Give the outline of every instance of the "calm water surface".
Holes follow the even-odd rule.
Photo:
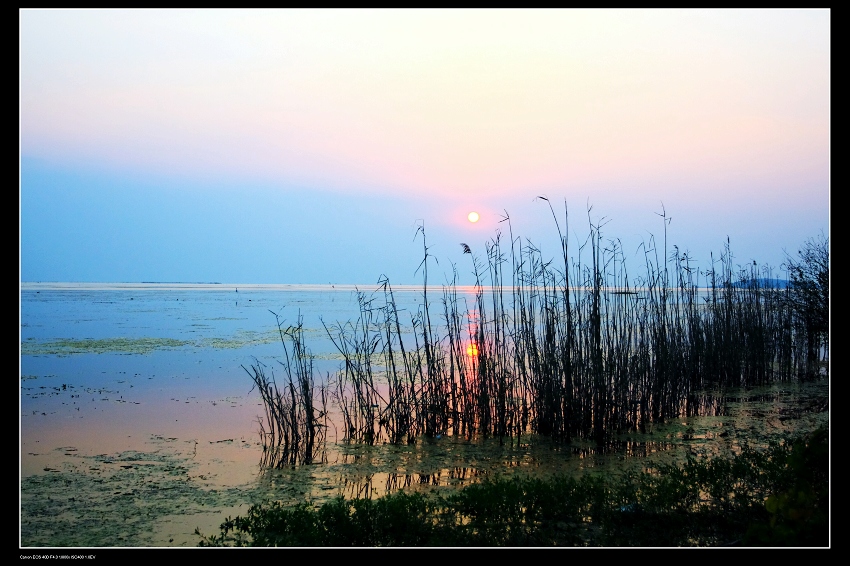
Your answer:
[[[296,323],[301,313],[308,347],[316,357],[314,368],[319,376],[338,369],[340,359],[323,326],[356,319],[359,313],[355,287],[307,286],[217,285],[24,284],[21,291],[20,413],[23,469],[26,474],[34,464],[26,457],[35,442],[44,447],[72,444],[95,451],[133,445],[151,435],[194,438],[199,442],[251,436],[256,430],[259,396],[249,393],[253,382],[243,368],[259,360],[275,369],[283,353],[275,313],[284,327]],[[421,291],[399,289],[394,291],[399,308],[415,311],[422,300]]]
[[[22,284],[20,299],[20,399],[21,545],[28,546],[157,546],[197,544],[196,527],[211,535],[225,516],[246,512],[249,504],[271,498],[296,501],[341,495],[362,496],[402,487],[456,486],[511,470],[577,470],[663,453],[677,441],[700,442],[736,438],[728,432],[762,434],[750,418],[758,412],[774,411],[767,425],[777,430],[797,424],[810,428],[829,418],[822,401],[828,394],[828,381],[812,390],[793,386],[771,390],[765,397],[768,408],[753,409],[744,398],[731,402],[726,415],[674,422],[643,439],[624,439],[620,453],[599,454],[591,447],[558,447],[546,441],[530,441],[502,448],[490,441],[466,442],[461,439],[423,440],[413,446],[334,446],[333,431],[326,463],[269,473],[261,472],[257,418],[264,411],[244,367],[259,361],[279,371],[282,349],[275,312],[285,327],[302,317],[308,349],[315,355],[314,369],[319,377],[334,372],[342,361],[323,327],[358,319],[358,290],[354,287],[196,284]],[[401,322],[407,324],[423,303],[421,287],[393,288]],[[428,294],[435,312],[442,312],[440,290]],[[801,415],[790,411],[802,402],[816,408]],[[467,289],[460,294],[472,305],[473,294]],[[358,288],[371,294],[375,286]]]

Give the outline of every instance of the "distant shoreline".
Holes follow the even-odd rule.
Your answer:
[[[245,283],[199,283],[151,282],[120,283],[104,282],[20,282],[20,291],[41,291],[45,290],[60,291],[95,291],[99,290],[128,291],[158,291],[169,290],[237,292],[248,291],[296,291],[300,292],[311,291],[358,291],[371,292],[381,287],[377,284],[267,284]],[[415,285],[391,285],[392,291],[422,291],[422,284]],[[467,286],[457,286],[459,291]],[[439,290],[439,286],[432,289]],[[469,289],[475,288],[469,285]]]
[[[382,290],[378,283],[368,284],[268,284],[246,283],[193,283],[159,282],[116,283],[100,282],[20,282],[20,291],[197,291],[241,292],[262,291],[327,292],[361,292],[370,293]],[[643,287],[602,287],[603,292],[614,294],[639,294],[647,290]],[[422,292],[422,284],[406,285],[391,285],[392,292]],[[462,293],[475,293],[476,287],[472,285],[458,285],[453,288]],[[429,284],[428,290],[438,295],[442,290],[443,284]],[[784,289],[787,282],[783,280],[771,280],[774,289]],[[750,282],[735,282],[733,288],[746,288]],[[504,292],[512,292],[512,286],[505,285],[499,289]],[[482,285],[482,291],[491,292],[494,288],[488,285]],[[711,287],[700,287],[696,290],[700,292],[710,291]],[[571,291],[590,289],[582,287],[570,287]],[[764,287],[768,282],[758,279],[760,286]]]

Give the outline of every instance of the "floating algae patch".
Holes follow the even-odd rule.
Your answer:
[[[280,336],[277,330],[264,332],[246,331],[238,331],[235,336],[228,338],[211,337],[200,340],[196,345],[203,347],[225,349],[236,349],[249,346],[274,343],[280,341]]]
[[[134,354],[146,354],[156,350],[178,348],[192,343],[190,342],[168,338],[107,338],[103,339],[60,339],[42,342],[24,341],[21,345],[21,355],[57,355],[61,356],[74,354],[109,353]]]
[[[214,489],[209,486],[197,472],[197,464],[189,457],[161,451],[149,452],[128,451],[116,455],[78,456],[63,459],[61,464],[45,469],[45,473],[26,477],[21,479],[21,547],[49,546],[92,547],[127,546],[160,546],[166,543],[155,539],[161,517],[181,516],[191,523],[193,515],[202,516],[216,510],[244,504],[248,495],[243,488]]]
[[[195,343],[196,346],[201,347],[223,349],[236,349],[251,346],[280,343],[282,342],[280,330],[276,329],[263,332],[240,330],[235,335],[226,338],[216,337],[203,338]],[[315,352],[311,350],[310,355],[315,359],[344,361],[345,357],[337,351],[327,352]],[[327,336],[314,329],[315,337],[321,339]],[[285,344],[290,347],[288,339],[283,339]],[[308,334],[309,330],[305,330],[305,335]]]
[[[148,337],[132,338],[78,339],[59,339],[41,342],[25,341],[21,343],[21,355],[56,355],[116,353],[123,354],[147,354],[156,350],[166,350],[189,346],[202,348],[235,349],[281,341],[277,330],[265,332],[241,331],[234,336],[225,338],[211,337],[195,340],[181,340],[170,338],[152,338]]]

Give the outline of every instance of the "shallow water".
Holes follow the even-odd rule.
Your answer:
[[[110,446],[128,434],[182,436],[203,435],[204,439],[214,440],[253,432],[254,405],[260,397],[248,395],[253,383],[242,367],[260,360],[273,366],[282,353],[276,318],[269,310],[279,313],[284,324],[296,323],[299,310],[304,314],[305,334],[317,357],[315,369],[322,373],[335,369],[338,362],[323,335],[319,312],[332,321],[356,315],[356,299],[350,291],[282,290],[278,289],[210,286],[186,289],[167,285],[139,289],[134,286],[111,285],[94,288],[24,288],[21,293],[21,430],[23,443],[39,441],[48,435],[78,439],[91,438]]]
[[[513,474],[583,473],[677,459],[688,451],[733,452],[744,442],[760,444],[775,435],[814,428],[828,421],[828,380],[804,385],[789,384],[734,394],[716,416],[674,420],[643,435],[625,435],[605,450],[577,442],[566,446],[531,437],[501,446],[496,438],[470,442],[459,438],[423,439],[410,446],[336,445],[333,430],[324,463],[262,473],[257,418],[263,407],[244,368],[258,360],[274,368],[283,352],[274,311],[290,325],[302,314],[307,344],[316,357],[314,368],[320,376],[337,369],[340,358],[321,325],[356,319],[359,307],[354,289],[325,286],[121,285],[25,285],[21,290],[20,423],[21,494],[21,545],[26,546],[161,546],[198,544],[195,528],[212,535],[225,516],[244,513],[251,504],[272,498],[287,501],[320,500],[334,496],[376,496],[395,489],[452,489],[484,478]],[[402,322],[422,303],[421,289],[395,289]],[[438,293],[428,298],[438,304]]]
[[[186,533],[143,534],[151,526],[139,527],[128,536],[114,533],[88,540],[80,536],[80,522],[71,509],[46,514],[59,525],[65,520],[70,539],[43,527],[26,529],[31,513],[44,517],[44,511],[32,511],[33,500],[74,490],[73,505],[95,496],[76,481],[91,470],[101,472],[101,458],[122,461],[127,454],[153,454],[184,462],[189,485],[198,482],[198,490],[238,488],[256,481],[261,454],[256,419],[263,411],[245,366],[261,361],[274,369],[283,353],[276,312],[283,327],[297,323],[301,314],[308,346],[315,356],[314,369],[320,377],[337,369],[340,359],[322,326],[357,318],[358,310],[356,287],[320,286],[117,284],[22,284],[20,303],[20,464],[22,484],[22,542],[26,545],[81,544],[151,544],[180,543]],[[395,289],[399,308],[415,312],[422,301],[421,290]],[[119,473],[101,482],[82,482],[93,487],[123,481],[130,470],[154,468],[118,468]],[[184,517],[188,513],[175,502],[170,514]],[[222,520],[216,513],[215,526]]]

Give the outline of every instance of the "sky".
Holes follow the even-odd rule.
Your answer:
[[[592,225],[601,226],[603,240],[619,242],[628,261],[640,266],[651,238],[666,239],[707,267],[729,240],[736,264],[764,264],[776,269],[807,240],[830,231],[830,10],[20,10],[20,281],[375,284],[382,275],[397,284],[419,284],[425,245],[430,256],[429,281],[445,282],[456,268],[460,284],[471,284],[472,262],[460,242],[484,259],[489,240],[532,242],[546,258],[559,255],[559,227],[576,255]],[[471,210],[481,214],[477,224],[466,220]]]

